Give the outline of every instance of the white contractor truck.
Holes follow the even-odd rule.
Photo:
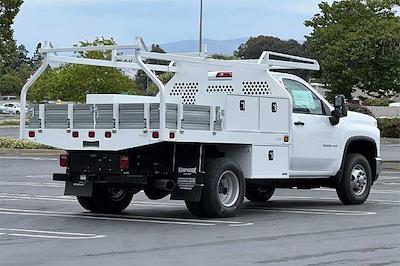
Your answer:
[[[29,125],[25,128],[25,113],[21,112],[20,137],[66,150],[66,154],[60,155],[60,165],[66,168],[66,173],[54,173],[53,180],[65,182],[65,195],[75,195],[83,208],[93,212],[115,213],[123,211],[130,203],[135,193],[143,190],[149,199],[155,200],[169,196],[174,200],[184,200],[190,212],[199,217],[232,217],[240,210],[245,197],[250,201],[265,202],[270,199],[276,188],[291,188],[306,189],[322,187],[335,188],[340,199],[345,204],[361,204],[368,198],[371,187],[381,171],[380,150],[380,133],[375,119],[369,116],[346,111],[344,96],[336,95],[333,106],[305,81],[294,75],[278,72],[293,69],[320,70],[316,60],[265,51],[258,60],[218,60],[207,58],[206,53],[168,54],[149,52],[141,38],[136,38],[134,45],[55,48],[48,42],[40,50],[44,58],[43,64],[26,83],[21,93],[21,108],[25,109],[27,90],[51,62],[111,67],[120,69],[143,70],[159,89],[158,96],[148,96],[89,94],[85,104],[41,104],[35,106]],[[111,51],[111,60],[74,57],[73,52],[98,51]],[[165,85],[155,73],[172,72],[173,76]],[[165,65],[152,64],[148,59],[162,60],[170,63]]]

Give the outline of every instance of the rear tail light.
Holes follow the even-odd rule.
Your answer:
[[[128,169],[129,167],[129,156],[123,155],[120,156],[120,161],[119,166],[120,164],[120,169]]]
[[[152,131],[152,138],[156,139],[159,138],[159,132],[158,131],[154,131],[153,133]]]
[[[72,134],[73,139],[74,138],[78,138],[79,136],[79,132],[77,131],[73,131]]]
[[[30,139],[31,138],[35,138],[36,133],[34,132],[36,131],[29,131],[28,135]]]
[[[95,136],[95,132],[93,131],[89,131],[88,134],[89,139],[90,138],[94,138]]]
[[[175,137],[175,132],[171,132],[170,131],[169,136],[170,139],[174,139]]]
[[[67,154],[62,154],[61,156],[60,154],[59,163],[61,167],[67,167],[69,163],[69,159]]]
[[[105,138],[111,138],[112,134],[112,132],[108,131],[106,131],[105,134]]]

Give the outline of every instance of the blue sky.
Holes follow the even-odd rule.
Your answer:
[[[70,46],[77,43],[81,40],[93,40],[96,36],[113,37],[120,44],[132,43],[135,35],[143,36],[147,44],[156,43],[166,43],[181,40],[198,39],[199,0],[24,0],[24,4],[16,18],[14,26],[17,41],[26,45],[31,53],[37,43],[44,40],[51,40],[56,46]],[[318,10],[319,0],[204,0],[204,37],[212,39],[231,39],[258,35],[262,34],[276,36],[283,39],[293,38],[301,41],[309,31],[304,25],[304,20],[311,18]]]

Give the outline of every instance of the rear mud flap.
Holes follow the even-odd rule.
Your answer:
[[[201,162],[203,160],[202,155],[202,147],[199,145],[176,145],[175,156],[176,162],[179,162],[175,166],[174,172],[176,185],[175,190],[171,194],[171,199],[177,200],[200,201],[203,187],[203,182],[204,174],[200,168]]]
[[[74,182],[66,181],[65,190],[65,195],[70,195],[84,197],[91,197],[93,192],[93,180],[90,180],[86,181]]]

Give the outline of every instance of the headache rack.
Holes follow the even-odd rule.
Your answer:
[[[271,97],[271,83],[275,82],[271,76],[266,79],[260,79],[260,73],[267,73],[271,70],[280,69],[296,69],[319,70],[319,65],[316,60],[266,51],[256,60],[219,60],[207,58],[206,52],[173,54],[150,52],[141,37],[136,37],[134,45],[114,45],[56,48],[49,42],[44,42],[39,51],[44,57],[42,65],[27,81],[21,91],[21,111],[26,108],[27,93],[30,87],[52,62],[60,64],[77,64],[108,67],[131,70],[143,70],[160,91],[157,97],[131,96],[136,98],[126,102],[115,95],[106,98],[114,97],[111,102],[100,96],[89,95],[86,104],[42,105],[34,105],[29,125],[29,129],[35,129],[40,133],[46,129],[70,131],[74,129],[106,129],[114,132],[121,129],[132,129],[146,132],[153,129],[158,129],[160,136],[160,140],[168,140],[169,128],[179,131],[188,130],[205,130],[213,132],[222,130],[222,117],[226,107],[211,99],[220,99],[221,94],[245,94]],[[111,51],[111,60],[76,57],[76,53],[88,51]],[[166,87],[157,76],[155,72],[172,72],[179,76],[166,92]],[[25,112],[20,112],[20,138],[27,138],[26,126],[24,122],[26,117]],[[154,64],[146,62],[147,58],[170,62],[166,65]],[[242,70],[254,71],[245,76],[241,75]],[[182,98],[182,103],[176,100],[177,95]],[[276,93],[274,97],[287,97]],[[238,76],[232,77],[234,71],[238,72]],[[200,71],[189,69],[194,66]],[[261,131],[260,127],[253,129]],[[215,78],[221,80],[216,83]],[[213,98],[208,98],[212,94]],[[202,99],[200,103],[196,102]]]

